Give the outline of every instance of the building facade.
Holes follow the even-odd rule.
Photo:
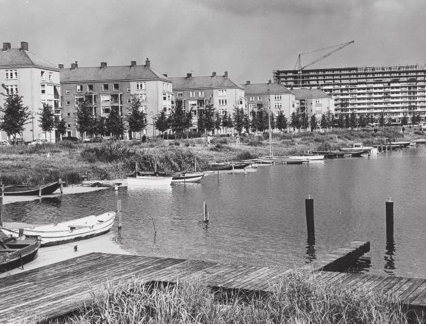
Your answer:
[[[202,110],[208,105],[212,105],[217,113],[218,112],[222,117],[226,111],[229,114],[233,114],[235,108],[244,108],[245,96],[243,87],[231,80],[228,76],[227,70],[222,77],[213,72],[211,76],[193,76],[189,72],[186,77],[171,77],[173,85],[173,91],[175,100],[179,100],[183,101],[183,107],[187,112],[190,110],[193,116],[193,125],[192,130],[197,130],[197,124],[198,110]]]
[[[354,111],[357,115],[367,114],[379,117],[382,114],[391,118],[391,122],[398,124],[404,116],[419,115],[424,122],[426,118],[426,65],[404,65],[402,66],[368,67],[336,68],[299,70],[276,70],[273,74],[275,81],[282,84],[291,89],[296,88],[319,88],[332,96],[335,101],[335,114],[349,114]]]
[[[147,128],[141,132],[149,136],[155,136],[154,120],[158,113],[164,110],[171,110],[172,100],[172,83],[166,76],[155,71],[151,66],[150,60],[148,58],[144,65],[137,65],[136,61],[132,61],[129,66],[115,66],[109,67],[106,62],[101,62],[100,67],[79,67],[77,62],[71,64],[70,69],[60,65],[60,74],[61,80],[63,116],[66,122],[67,131],[65,135],[81,138],[85,136],[78,132],[75,113],[78,105],[86,96],[93,108],[94,115],[108,118],[111,109],[117,109],[121,116],[125,119],[130,107],[132,96],[138,96],[142,104],[141,108],[147,115]],[[124,139],[139,137],[142,135],[125,132]]]
[[[247,114],[250,114],[251,111],[266,108],[270,108],[272,113],[277,116],[281,110],[287,119],[289,119],[296,106],[294,94],[284,86],[280,84],[272,84],[271,81],[264,83],[252,84],[248,80],[244,86]]]
[[[294,93],[296,102],[296,112],[301,113],[306,113],[310,119],[312,115],[315,115],[318,121],[320,121],[323,114],[327,114],[329,111],[332,115],[334,112],[334,100],[331,96],[324,92],[318,89],[297,89],[297,88],[292,91]]]
[[[25,124],[23,134],[16,137],[25,142],[29,142],[38,139],[46,139],[51,142],[55,142],[57,137],[55,128],[50,132],[45,133],[42,129],[39,121],[41,117],[42,107],[43,103],[49,104],[52,108],[55,115],[59,117],[61,113],[60,96],[61,92],[60,87],[60,78],[59,69],[51,63],[41,58],[29,51],[29,46],[27,42],[21,42],[21,48],[12,48],[10,43],[3,43],[3,47],[0,53],[0,85],[4,85],[0,92],[15,93],[23,97],[23,105],[28,108],[31,115],[29,121]],[[6,139],[6,134],[0,130],[0,139]],[[3,98],[1,98],[0,106],[3,107]]]

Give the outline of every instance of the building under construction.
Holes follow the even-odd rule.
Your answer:
[[[299,88],[318,88],[329,94],[334,98],[336,115],[354,112],[358,115],[367,114],[377,117],[383,114],[391,119],[391,123],[398,124],[405,115],[410,118],[414,115],[419,115],[422,121],[426,121],[426,65],[400,65],[398,66],[360,67],[340,68],[311,69],[277,70],[273,72],[274,80],[290,89]]]

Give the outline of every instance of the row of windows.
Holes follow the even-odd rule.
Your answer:
[[[8,95],[13,94],[17,94],[18,92],[18,86],[16,85],[5,85],[6,89]]]
[[[41,71],[41,79],[42,81],[46,81],[46,73],[45,71]],[[48,72],[48,81],[52,81],[53,73],[54,72]]]
[[[18,78],[18,74],[17,70],[5,70],[6,74],[6,79],[8,80],[12,79],[16,79]]]

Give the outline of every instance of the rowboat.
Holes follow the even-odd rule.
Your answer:
[[[171,184],[173,176],[165,173],[155,172],[138,172],[127,176],[127,183],[128,187],[139,186],[167,186]]]
[[[373,147],[369,146],[363,146],[362,143],[355,143],[351,146],[353,147],[344,148],[340,148],[340,151],[343,151],[347,152],[352,151],[350,152],[357,151],[361,151],[361,150],[367,153],[372,151],[373,149]]]
[[[34,237],[30,239],[21,240],[14,237],[9,237],[4,233],[0,231],[0,273],[8,271],[15,268],[22,266],[27,263],[35,259],[39,248],[41,244],[41,239],[37,237]]]
[[[106,233],[112,228],[116,216],[115,212],[111,211],[98,215],[93,215],[69,221],[45,225],[25,227],[21,229],[21,231],[26,238],[30,239],[36,237],[40,237],[42,247],[62,244],[93,237]],[[0,229],[5,235],[18,237],[20,230],[2,227]]]
[[[210,164],[209,170],[216,171],[228,171],[236,169],[243,169],[250,165],[250,163],[248,162],[234,162],[228,163],[230,162],[226,163],[214,163]]]
[[[38,186],[16,185],[9,185],[4,187],[4,195],[9,196],[38,196],[41,192],[41,195],[49,195],[56,191],[56,190],[60,188],[61,184],[60,182],[52,182],[54,183],[47,184],[43,186]]]
[[[289,160],[298,160],[311,161],[320,160],[324,160],[324,155],[304,155],[300,156],[289,156]]]
[[[295,164],[302,164],[309,161],[306,158],[305,160],[301,159],[290,159],[286,161],[286,164],[290,165]]]
[[[257,159],[252,161],[251,166],[256,167],[270,166],[274,164],[274,161],[270,159]]]
[[[194,183],[198,182],[204,177],[204,173],[190,172],[185,172],[174,175],[172,179],[172,183]]]

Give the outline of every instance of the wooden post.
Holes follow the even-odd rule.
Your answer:
[[[117,203],[117,208],[118,224],[118,230],[120,231],[122,227],[122,221],[121,204],[121,200],[118,200]]]
[[[41,197],[42,197],[42,188],[39,184],[39,191],[38,196]]]
[[[394,224],[393,203],[391,199],[391,197],[389,197],[387,202],[386,203],[386,233],[387,241],[393,241],[394,237]]]
[[[0,226],[3,226],[2,213],[3,204],[4,194],[4,184],[1,184],[1,189],[0,206]]]
[[[196,166],[196,157],[195,155],[194,162],[194,171],[196,172],[197,171]]]
[[[306,216],[307,228],[308,238],[314,238],[315,234],[314,221],[314,198],[313,200],[310,196],[310,194],[306,200],[305,199]]]
[[[63,185],[62,180],[63,179],[59,178],[59,181],[58,181],[60,185],[60,193],[63,194]]]
[[[209,222],[209,214],[207,204],[206,202],[203,202],[204,206],[204,222],[207,223]]]
[[[19,229],[19,231],[18,236],[21,237],[24,235],[24,229]]]
[[[203,221],[207,220],[206,219],[206,204],[204,200],[203,202]]]

